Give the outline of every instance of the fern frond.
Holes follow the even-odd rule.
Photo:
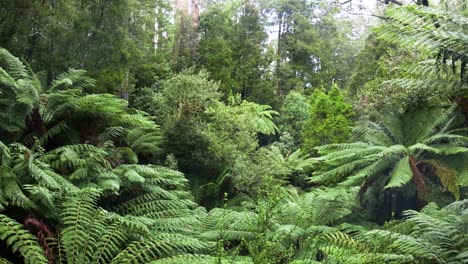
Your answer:
[[[189,255],[182,255],[165,258],[151,262],[150,264],[184,264],[188,263],[195,264],[206,264],[211,263],[230,264],[228,263],[235,264],[251,264],[253,263],[250,257],[237,256],[223,257],[218,257],[207,255],[203,255],[191,254]]]
[[[458,180],[458,173],[454,170],[445,165],[440,161],[431,159],[433,160],[426,160],[422,161],[422,163],[430,165],[440,180],[443,186],[449,190],[454,196],[457,200],[459,199],[460,195],[460,190]]]
[[[95,207],[96,201],[99,196],[99,192],[94,189],[84,189],[67,195],[63,203],[63,209],[60,216],[65,226],[61,233],[61,241],[66,252],[68,262],[77,263],[89,263],[89,257],[84,252],[89,242],[88,240],[91,236],[87,235],[90,228],[94,222]]]
[[[5,240],[7,244],[11,248],[13,252],[17,252],[23,256],[25,263],[38,264],[42,263],[47,264],[48,262],[41,247],[38,243],[36,237],[31,234],[27,231],[23,229],[22,225],[10,218],[4,215],[0,214],[0,240]]]
[[[253,238],[257,220],[256,214],[251,212],[238,212],[226,209],[216,208],[208,213],[202,220],[201,238],[208,239],[212,241],[218,241],[222,239],[233,241],[239,241],[243,239],[248,239]]]
[[[161,132],[158,127],[154,126],[156,127],[150,128],[137,128],[130,130],[126,136],[126,140],[128,141],[130,146],[132,150],[138,153],[149,154],[153,154],[160,150],[159,146],[162,140],[162,136]]]
[[[382,126],[376,123],[369,121],[358,122],[358,125],[353,129],[353,133],[357,134],[361,138],[366,142],[369,142],[374,145],[386,146],[390,146],[396,143],[386,132]]]
[[[163,234],[154,235],[143,241],[135,242],[131,244],[116,256],[110,263],[115,264],[136,263],[134,264],[143,263],[147,263],[157,259],[174,255],[186,253],[195,253],[207,247],[206,243],[200,241],[186,236],[173,234]]]
[[[53,92],[62,90],[73,89],[79,89],[85,91],[89,89],[93,88],[96,82],[95,80],[87,76],[85,70],[81,70],[69,69],[68,71],[60,74],[57,77],[52,83],[48,91]]]
[[[395,157],[386,157],[388,158],[383,158],[374,162],[358,171],[354,174],[350,176],[344,181],[340,183],[340,185],[347,186],[353,186],[357,184],[361,184],[363,181],[367,179],[385,172],[396,162],[397,158]]]
[[[390,178],[385,188],[390,188],[399,187],[404,185],[409,182],[412,178],[413,173],[412,172],[409,161],[409,156],[405,156],[405,157],[398,161],[393,169],[390,173]]]
[[[0,48],[0,67],[4,69],[10,76],[16,80],[21,79],[26,79],[30,77],[29,73],[24,65],[18,58],[14,56],[4,48]]]

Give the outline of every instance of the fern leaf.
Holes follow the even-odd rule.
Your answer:
[[[22,225],[18,223],[14,220],[4,215],[0,215],[0,240],[5,240],[8,246],[11,247],[13,252],[17,252],[23,256],[25,263],[38,264],[42,263],[47,264],[48,262],[45,256],[41,247],[38,243],[36,237],[35,237],[27,231],[23,229]]]
[[[412,173],[413,175],[409,162],[409,156],[405,156],[400,160],[398,161],[393,169],[390,174],[390,178],[385,188],[389,188],[400,187],[404,185],[409,182],[412,178]]]
[[[98,190],[90,189],[85,189],[70,194],[66,197],[63,204],[64,208],[60,215],[65,227],[62,231],[61,236],[63,247],[67,254],[67,261],[75,263],[88,263],[90,258],[84,252],[87,246],[89,237],[86,233],[93,224],[94,212],[94,207],[99,194]]]

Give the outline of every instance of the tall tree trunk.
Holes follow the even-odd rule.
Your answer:
[[[284,12],[279,12],[278,15],[278,27],[277,52],[276,56],[277,56],[276,60],[276,64],[275,73],[277,81],[277,91],[281,96],[281,82],[282,78],[280,78],[280,70],[282,58],[281,42],[282,34],[283,13]]]
[[[193,0],[191,1],[192,7],[192,25],[194,29],[196,29],[198,28],[199,20],[199,1],[197,0]]]

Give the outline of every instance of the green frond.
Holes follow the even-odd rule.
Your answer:
[[[209,264],[213,263],[226,264],[251,264],[253,263],[250,257],[238,256],[227,256],[220,257],[205,255],[189,254],[191,255],[181,255],[162,259],[151,262],[150,264],[184,264],[188,263],[195,264]]]
[[[4,71],[8,72],[9,75],[16,80],[21,79],[25,79],[30,77],[30,75],[23,63],[16,57],[11,54],[10,52],[3,48],[0,48],[0,67],[4,69]]]
[[[102,142],[112,141],[117,140],[123,137],[124,137],[126,130],[124,127],[120,126],[115,126],[117,127],[109,127],[104,130],[104,132],[99,135],[99,141]]]
[[[368,179],[385,172],[392,166],[393,166],[398,159],[395,157],[386,157],[388,158],[383,158],[374,162],[358,171],[350,176],[344,181],[340,183],[340,185],[347,186],[354,186],[357,184],[361,184],[364,180]]]
[[[335,151],[320,157],[314,159],[318,161],[323,161],[328,164],[333,165],[338,165],[344,163],[348,161],[350,162],[359,159],[371,156],[374,156],[379,153],[386,149],[386,147],[378,146],[367,145],[367,147],[352,149],[347,149]]]
[[[142,186],[144,187],[159,186],[163,188],[176,189],[184,189],[187,187],[188,181],[181,172],[176,171],[165,167],[153,165],[134,165],[124,164],[126,165],[121,165],[115,169],[115,173],[121,173],[122,171],[126,172],[127,171],[132,170],[139,175],[144,178],[146,184]]]
[[[267,135],[274,135],[278,130],[277,126],[274,124],[273,119],[274,116],[279,115],[279,113],[271,109],[271,107],[267,105],[255,105],[254,117],[258,132]]]
[[[204,239],[208,239],[212,241],[218,241],[222,239],[232,241],[239,241],[243,239],[248,239],[253,238],[257,221],[257,215],[252,212],[238,212],[226,209],[216,208],[210,211],[202,220],[202,230],[200,237]]]
[[[448,212],[452,214],[458,215],[462,215],[467,213],[464,210],[467,208],[468,204],[468,199],[464,199],[466,200],[456,201],[444,207],[441,211],[444,213],[447,211]],[[426,207],[422,209],[425,210],[427,206]],[[439,209],[437,206],[436,210]]]
[[[160,129],[156,126],[150,128],[137,128],[130,130],[126,136],[126,139],[129,143],[130,148],[137,153],[148,154],[155,154],[160,150],[159,146],[162,141],[162,135]]]
[[[379,237],[383,239],[391,239],[395,241],[390,245],[391,249],[402,254],[412,255],[418,258],[423,258],[433,260],[437,260],[436,264],[437,263],[443,263],[435,253],[437,252],[437,248],[429,243],[421,239],[415,238],[411,236],[394,233],[388,231],[382,230],[372,230],[367,233],[368,236]]]
[[[463,146],[452,145],[442,144],[437,144],[432,146],[439,151],[438,152],[445,155],[449,155],[466,154],[468,153],[468,148]]]
[[[383,157],[395,155],[404,155],[408,154],[408,148],[402,145],[394,145],[382,150],[378,155],[381,157]]]
[[[342,164],[339,166],[333,167],[329,169],[322,171],[316,172],[311,178],[310,176],[310,181],[316,183],[334,183],[339,182],[347,176],[351,175],[353,172],[368,166],[374,162],[374,158],[364,158],[362,159],[357,159],[357,160]]]
[[[62,121],[47,130],[47,132],[43,134],[40,138],[40,143],[43,145],[47,144],[51,139],[69,130],[69,128],[66,123]]]
[[[346,224],[341,226],[340,230],[334,229],[321,231],[315,243],[325,254],[325,261],[331,261],[331,263],[430,263],[465,263],[467,259],[466,253],[467,247],[466,226],[466,200],[449,205],[441,209],[434,203],[429,204],[419,212],[410,210],[404,213],[404,220],[393,221],[385,225],[383,230],[375,228],[368,232],[365,227]]]
[[[413,174],[410,165],[409,160],[409,156],[405,156],[395,164],[395,166],[390,173],[390,178],[385,188],[389,188],[400,187],[404,185],[409,182],[412,178]]]
[[[11,156],[9,147],[6,145],[1,141],[0,142],[0,164],[2,165],[9,164],[11,160]]]
[[[18,253],[24,258],[25,263],[38,264],[42,263],[47,264],[48,262],[44,254],[42,249],[38,243],[36,237],[31,234],[27,231],[23,229],[22,225],[10,218],[4,215],[0,214],[0,240],[4,240],[8,246],[12,249],[13,252]]]
[[[298,149],[287,157],[285,161],[286,165],[290,170],[295,172],[299,171],[303,171],[306,169],[311,167],[316,164],[316,161],[309,156],[309,155],[305,153],[300,149]]]
[[[415,46],[422,46],[428,49],[437,51],[442,49],[446,49],[457,54],[468,54],[468,38],[466,34],[463,30],[463,25],[467,24],[466,18],[453,13],[422,6],[409,5],[389,10],[386,14],[393,20],[392,27],[380,28],[379,33],[381,38],[406,45]]]
[[[45,214],[43,215],[47,215],[48,212],[52,212],[52,214],[55,214],[56,209],[55,204],[56,197],[58,196],[57,193],[53,192],[47,188],[41,186],[24,184],[26,185],[23,185],[23,189],[27,191],[30,200],[34,202],[34,204],[39,205],[45,206],[46,207],[48,211],[43,213]],[[43,208],[39,209],[40,210]]]
[[[454,134],[443,133],[439,133],[430,137],[423,141],[423,143],[428,144],[433,143],[437,143],[443,141],[455,142],[454,141],[468,142],[468,137],[460,135]]]
[[[0,118],[2,121],[0,124],[0,131],[5,137],[1,140],[9,140],[9,142],[13,142],[18,139],[26,127],[24,121],[30,114],[33,109],[39,105],[39,94],[41,86],[35,75],[30,72],[19,59],[10,54],[7,50],[0,48]]]
[[[3,171],[2,175],[0,176],[2,184],[2,191],[4,199],[6,200],[8,204],[22,208],[33,208],[35,205],[23,191],[18,181],[14,175],[7,171]]]
[[[295,224],[299,228],[303,228],[310,232],[309,228],[313,225],[332,225],[352,213],[352,209],[357,206],[356,194],[357,196],[357,188],[325,188],[321,189],[315,189],[311,192],[299,195],[295,189],[289,190],[288,194],[280,205],[276,216],[279,223],[286,224]]]
[[[369,144],[364,142],[359,141],[357,142],[349,143],[329,144],[321,146],[315,147],[314,149],[318,151],[319,154],[326,154],[334,152],[339,150],[343,150],[348,149],[348,150],[357,149],[361,149],[366,147],[370,145]]]
[[[199,240],[182,235],[161,233],[150,237],[145,240],[132,243],[117,255],[110,263],[114,264],[136,263],[134,264],[143,263],[148,263],[157,259],[174,255],[186,253],[195,253],[207,248],[207,244]]]
[[[73,263],[89,263],[89,256],[86,255],[86,248],[89,242],[90,236],[88,233],[94,224],[95,208],[96,202],[100,194],[96,189],[84,189],[79,191],[71,193],[65,197],[63,204],[63,209],[60,214],[64,227],[61,233],[61,242],[66,253],[67,261]]]
[[[87,76],[85,70],[81,70],[69,69],[69,70],[58,75],[56,79],[53,81],[49,90],[51,92],[70,89],[79,89],[85,91],[90,89],[94,87],[96,82],[95,80]]]
[[[460,189],[458,179],[458,175],[457,171],[454,170],[442,163],[441,161],[431,159],[433,160],[427,160],[421,161],[425,164],[427,164],[431,166],[437,176],[440,180],[443,186],[452,193],[457,200],[459,199],[460,195]]]
[[[404,115],[407,133],[406,133],[409,140],[408,142],[422,142],[436,132],[445,133],[448,129],[452,123],[452,117],[454,116],[454,112],[456,108],[456,105],[452,105],[447,108],[442,108],[438,107],[426,109],[420,109],[409,112]]]
[[[188,199],[181,199],[172,193],[164,190],[160,188],[159,192],[154,192],[150,193],[140,196],[122,204],[117,207],[118,211],[125,214],[129,214],[137,216],[151,216],[154,212],[170,210],[183,210],[187,208],[194,207],[196,204],[192,201]]]
[[[368,251],[368,246],[354,239],[349,235],[345,233],[339,231],[335,231],[337,232],[324,234],[323,239],[322,245],[321,249],[329,253],[334,251],[335,247],[338,247],[342,249],[346,249],[354,251]]]
[[[396,143],[386,132],[382,126],[376,123],[369,121],[363,121],[358,123],[356,127],[353,129],[353,133],[359,136],[360,139],[365,142],[368,142],[374,145],[386,146],[390,146]]]
[[[436,154],[440,153],[440,150],[437,148],[432,147],[421,143],[418,143],[413,145],[409,147],[408,146],[408,150],[413,153],[415,153],[415,151],[426,151],[431,152]]]
[[[55,181],[55,177],[51,175],[55,173],[43,168],[39,167],[38,165],[45,165],[40,163],[37,165],[36,164],[32,163],[30,163],[28,167],[29,167],[31,177],[41,185],[46,187],[50,189],[59,189],[60,185]]]
[[[115,255],[116,255],[120,252],[122,247],[127,243],[128,237],[127,230],[122,227],[121,223],[116,222],[114,223],[108,224],[104,227],[98,232],[99,236],[96,240],[95,245],[92,249],[92,255],[91,259],[97,263],[110,263]]]
[[[13,263],[3,258],[0,258],[0,264],[13,264]]]

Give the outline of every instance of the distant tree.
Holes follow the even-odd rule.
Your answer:
[[[303,149],[306,151],[311,151],[314,147],[325,144],[336,143],[347,141],[351,134],[353,123],[352,119],[354,115],[352,105],[346,101],[343,93],[335,83],[327,93],[319,89],[315,89],[309,100],[310,108],[308,117],[303,126],[302,134],[304,140]]]
[[[233,43],[235,36],[235,22],[232,17],[231,11],[224,9],[220,6],[215,6],[202,13],[198,30],[201,38],[200,40],[198,54],[198,66],[206,69],[214,80],[220,81],[220,89],[223,93],[223,97],[227,98],[229,94],[236,85],[233,74],[234,67],[233,48]]]
[[[315,87],[322,85],[328,86],[335,82],[343,82],[349,77],[349,69],[339,68],[349,64],[348,59],[354,57],[344,42],[349,41],[348,37],[337,29],[337,23],[333,16],[338,10],[334,4],[328,3],[320,3],[312,1],[286,0],[272,1],[270,10],[274,18],[274,23],[277,28],[277,40],[275,70],[275,76],[277,84],[277,94],[285,96],[290,90]],[[340,24],[346,24],[343,20]]]
[[[303,141],[302,133],[304,125],[308,119],[310,110],[310,105],[307,97],[298,92],[292,91],[286,96],[280,109],[280,115],[277,122],[279,129],[281,133],[287,133],[293,137],[295,147],[302,145]]]
[[[46,71],[46,79],[49,83],[59,74],[70,68],[81,68],[87,70],[90,76],[97,80],[96,91],[103,92],[120,93],[123,97],[135,85],[134,77],[137,70],[143,64],[149,63],[153,57],[148,55],[154,54],[154,34],[155,8],[156,0],[76,1],[42,1],[38,2],[7,0],[0,4],[1,18],[5,17],[0,24],[0,46],[8,49],[15,55],[23,58],[30,63],[33,69]]]
[[[165,152],[174,154],[182,170],[195,169],[202,168],[207,165],[211,155],[207,152],[208,142],[201,130],[207,125],[204,119],[204,112],[211,106],[217,103],[221,96],[219,92],[219,87],[217,83],[209,79],[208,74],[204,71],[195,74],[192,70],[186,70],[178,74],[175,74],[160,83],[154,94],[147,98],[151,101],[144,103],[147,105],[153,105],[152,109],[165,135],[164,146]]]
[[[202,13],[199,30],[201,37],[198,53],[199,68],[205,68],[210,72],[213,79],[220,81],[220,86],[224,99],[228,98],[230,94],[240,94],[242,98],[260,103],[267,104],[274,102],[274,88],[269,81],[270,59],[271,55],[266,46],[267,34],[265,30],[265,22],[260,13],[259,9],[247,1],[243,1],[239,4],[231,6],[218,4]]]
[[[265,77],[265,72],[269,67],[268,62],[265,58],[264,51],[266,48],[266,41],[268,36],[265,30],[263,22],[261,18],[259,10],[253,5],[246,1],[240,8],[238,20],[239,21],[235,28],[235,33],[236,37],[233,44],[234,65],[233,72],[233,76],[236,83],[236,86],[232,92],[240,94],[242,99],[249,99],[257,102],[266,101],[262,98],[269,97],[273,90],[269,87],[265,87],[262,83]]]

